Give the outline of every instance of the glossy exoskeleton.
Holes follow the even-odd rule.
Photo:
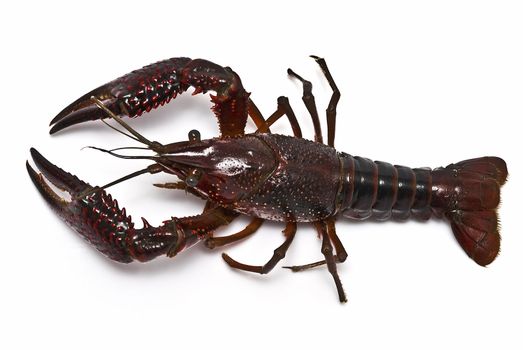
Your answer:
[[[27,164],[29,174],[39,191],[59,216],[107,257],[120,262],[147,261],[161,255],[172,256],[202,240],[209,249],[234,242],[253,234],[265,220],[284,221],[285,242],[274,251],[272,258],[262,266],[243,265],[223,253],[223,258],[231,267],[258,273],[267,273],[283,258],[295,235],[297,222],[311,222],[322,239],[321,250],[326,260],[291,268],[294,272],[325,264],[335,281],[340,302],[346,299],[335,265],[346,260],[347,254],[335,231],[335,218],[341,216],[359,220],[371,218],[378,220],[417,218],[427,220],[433,215],[448,220],[458,241],[467,254],[477,263],[484,266],[492,262],[498,254],[500,241],[498,229],[497,209],[500,199],[500,188],[507,179],[506,163],[498,157],[484,157],[463,161],[440,169],[411,168],[349,155],[334,149],[336,109],[340,94],[324,60],[314,56],[334,92],[327,110],[328,142],[324,144],[311,84],[289,69],[287,73],[303,83],[303,100],[312,118],[315,132],[315,142],[302,138],[300,127],[287,99],[280,96],[276,111],[266,120],[249,97],[236,73],[230,69],[202,59],[174,58],[150,65],[119,78],[88,93],[67,107],[52,120],[51,134],[77,123],[111,117],[130,133],[130,137],[146,145],[155,155],[136,157],[124,156],[109,150],[102,150],[119,157],[148,159],[154,162],[149,167],[102,187],[93,187],[49,162],[35,149],[30,150],[40,175]],[[174,189],[183,189],[208,201],[203,213],[192,217],[172,218],[155,227],[143,219],[143,228],[136,228],[130,217],[103,188],[140,174],[164,172],[176,176],[179,181],[156,186]],[[221,135],[216,139],[201,140],[197,131],[190,131],[189,140],[165,145],[147,140],[121,120],[119,116],[136,117],[170,101],[190,87],[194,88],[193,94],[211,91],[212,110],[218,119]],[[240,214],[251,216],[253,221],[243,230],[230,236],[213,237],[214,229],[231,222]],[[294,131],[294,136],[270,134],[270,126],[285,114]],[[248,116],[252,118],[259,129],[254,133],[245,135],[244,130]],[[46,181],[71,194],[71,200],[65,200],[52,190]]]

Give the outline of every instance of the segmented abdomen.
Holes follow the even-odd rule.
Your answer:
[[[412,169],[404,166],[394,166],[390,163],[375,161],[360,157],[353,157],[344,153],[340,153],[344,179],[342,190],[340,194],[341,210],[344,216],[355,219],[363,220],[371,217],[378,220],[386,220],[390,218],[401,219],[406,219],[411,215],[421,219],[428,219],[432,215],[430,206],[432,191],[431,170],[427,168]]]

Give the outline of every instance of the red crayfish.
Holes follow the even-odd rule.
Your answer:
[[[285,255],[295,236],[297,222],[311,222],[322,239],[321,251],[326,260],[290,268],[298,271],[325,264],[334,279],[340,301],[345,303],[346,297],[335,265],[346,261],[347,253],[335,231],[335,219],[339,216],[361,220],[369,218],[379,220],[416,218],[426,220],[433,215],[449,221],[454,235],[465,252],[478,264],[484,266],[492,262],[498,254],[500,242],[497,213],[501,187],[507,179],[506,163],[498,157],[485,157],[462,161],[443,168],[410,168],[350,155],[334,149],[336,109],[340,94],[323,58],[312,56],[321,68],[333,91],[327,110],[328,144],[324,144],[311,83],[289,69],[288,74],[303,83],[303,100],[312,118],[315,134],[315,142],[303,139],[300,127],[287,98],[279,97],[276,111],[268,118],[264,118],[243,87],[240,78],[233,70],[202,59],[174,58],[155,63],[121,77],[86,94],[61,111],[51,122],[51,133],[85,121],[112,118],[128,131],[126,135],[143,144],[155,154],[148,156],[125,156],[110,150],[102,150],[118,157],[148,159],[154,163],[146,168],[101,187],[94,187],[49,162],[37,151],[31,148],[31,156],[42,174],[38,173],[27,163],[29,175],[39,191],[58,215],[97,249],[111,259],[124,263],[136,260],[144,262],[161,255],[171,257],[202,240],[210,249],[234,242],[253,234],[265,220],[285,221],[285,242],[275,250],[271,259],[262,266],[243,265],[223,253],[223,258],[231,267],[262,274],[270,272]],[[203,214],[181,218],[173,217],[156,228],[143,219],[143,227],[139,229],[104,189],[116,183],[141,174],[161,172],[174,175],[180,180],[157,186],[173,189],[182,189],[207,201]],[[220,137],[203,141],[196,130],[189,132],[189,140],[165,145],[148,140],[121,120],[119,116],[136,117],[170,101],[191,87],[195,89],[193,94],[211,92],[212,110],[219,121]],[[224,237],[213,237],[214,229],[231,222],[242,213],[254,218],[243,231]],[[270,125],[285,115],[292,126],[294,137],[270,133]],[[63,199],[48,185],[47,181],[72,195],[70,200]],[[243,133],[249,116],[256,123],[257,131],[251,134]]]

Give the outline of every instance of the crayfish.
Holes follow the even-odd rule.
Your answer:
[[[100,187],[92,186],[49,162],[36,149],[31,149],[32,159],[42,173],[38,173],[27,163],[30,177],[51,208],[70,226],[104,255],[118,262],[147,261],[161,255],[172,257],[199,242],[211,248],[238,241],[251,235],[267,220],[285,222],[285,242],[275,250],[273,256],[262,266],[245,265],[223,253],[224,261],[233,268],[263,274],[270,272],[285,255],[295,236],[298,222],[310,222],[322,240],[321,247],[324,260],[305,265],[290,267],[295,272],[325,264],[334,280],[340,301],[347,301],[337,270],[337,264],[346,261],[347,253],[336,233],[335,220],[340,216],[352,219],[405,220],[410,217],[426,220],[433,215],[448,221],[457,240],[469,257],[483,267],[496,259],[500,244],[497,213],[500,197],[500,188],[507,179],[506,163],[498,157],[485,157],[467,160],[436,169],[406,167],[346,154],[334,148],[336,109],[340,94],[324,59],[311,55],[318,64],[333,91],[327,110],[327,144],[324,143],[311,83],[289,69],[288,74],[302,83],[304,102],[314,125],[314,142],[303,138],[300,126],[287,98],[279,97],[276,112],[265,119],[244,88],[239,77],[233,70],[202,59],[173,58],[152,64],[116,79],[86,94],[61,111],[51,122],[51,134],[77,123],[112,118],[128,132],[116,129],[142,144],[155,154],[144,156],[125,156],[110,150],[101,150],[122,158],[138,158],[152,161],[151,166]],[[143,228],[136,228],[130,217],[104,189],[140,174],[161,172],[174,175],[178,180],[158,186],[170,189],[181,189],[205,200],[207,204],[202,214],[181,218],[173,217],[155,228],[143,219]],[[212,109],[219,123],[220,137],[202,140],[198,131],[190,131],[188,140],[164,145],[147,139],[123,121],[120,117],[137,117],[172,100],[190,88],[194,88],[193,94],[215,91],[211,97]],[[229,223],[241,214],[253,217],[250,223],[243,231],[224,237],[214,237],[213,232],[219,227]],[[270,126],[284,115],[290,121],[294,136],[271,134]],[[257,126],[256,132],[246,135],[244,130],[249,116]],[[52,189],[48,181],[72,197],[66,200]]]

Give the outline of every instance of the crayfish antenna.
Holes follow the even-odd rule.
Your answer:
[[[162,168],[159,164],[154,164],[146,168],[132,173],[122,177],[107,184],[100,187],[95,187],[84,191],[75,196],[75,199],[83,198],[91,195],[99,191],[104,190],[117,184],[138,176],[140,175],[149,173],[152,174],[160,172]]]
[[[130,136],[122,131],[115,128],[106,123],[107,125],[121,133],[131,138],[148,146],[153,150],[159,150],[164,147],[159,143],[155,141],[151,141],[146,138],[141,134],[135,130],[109,109],[104,103],[94,96],[91,96],[90,100],[94,102],[98,108],[99,108],[103,111],[129,132],[132,134]]]
[[[86,148],[91,149],[92,149],[106,153],[107,153],[117,158],[126,159],[137,159],[154,160],[157,158],[154,156],[134,156],[122,155],[114,152],[115,150],[128,149],[133,149],[130,147],[122,147],[114,149],[109,150],[102,148],[94,146],[86,146],[82,148],[82,150]]]

